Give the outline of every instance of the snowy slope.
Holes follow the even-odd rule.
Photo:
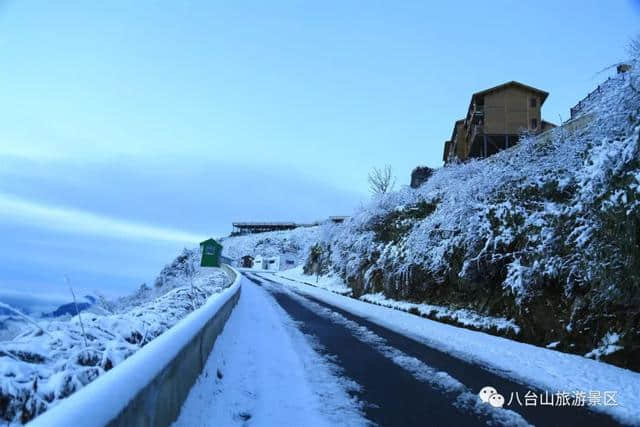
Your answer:
[[[640,63],[634,60],[632,71],[612,77],[584,102],[576,120],[538,137],[524,136],[518,145],[488,158],[444,166],[418,189],[405,188],[379,197],[360,209],[343,226],[326,228],[327,238],[323,238],[324,257],[357,297],[367,294],[381,295],[389,299],[472,310],[480,314],[507,319],[519,328],[519,339],[540,345],[554,344],[561,350],[603,358],[613,363],[640,369],[640,336],[632,320],[640,315],[640,295],[635,291],[640,285],[640,127]],[[592,351],[604,347],[618,351]],[[608,346],[614,338],[616,347]]]
[[[304,273],[302,265],[291,269],[277,273],[276,274],[282,277],[294,280],[325,289],[341,294],[351,294],[351,289],[345,285],[341,278],[335,274],[317,275],[308,275]]]
[[[164,410],[157,408],[156,414],[146,413],[141,417],[130,417],[126,414],[133,408],[137,413],[141,408],[131,401],[139,399],[152,399],[144,404],[148,406],[153,403],[166,402],[171,405],[171,399],[179,398],[173,392],[179,393],[171,373],[173,369],[179,369],[189,362],[181,358],[189,353],[189,347],[207,324],[238,294],[240,287],[240,276],[234,273],[235,280],[229,285],[219,289],[207,299],[205,303],[188,314],[165,332],[137,351],[123,363],[96,379],[79,392],[59,402],[50,410],[39,416],[28,425],[35,427],[43,427],[77,425],[85,427],[102,427],[114,422],[118,425],[123,421],[144,418],[148,423],[153,419],[165,419],[158,413]],[[151,383],[155,386],[151,391],[147,388]],[[165,396],[153,396],[154,391]],[[171,398],[167,401],[167,393],[171,394]]]
[[[8,315],[0,315],[0,341],[10,340],[14,338],[25,330],[29,328],[28,324],[21,318],[16,316]]]
[[[198,251],[185,251],[172,265],[164,269],[159,277],[158,286],[153,289],[143,287],[133,295],[104,306],[112,312],[101,314],[84,312],[67,320],[38,321],[39,328],[33,326],[12,340],[0,342],[0,400],[8,403],[0,406],[0,419],[6,422],[19,424],[26,422],[97,378],[135,353],[198,307],[202,306],[212,294],[219,292],[230,283],[227,275],[219,269],[200,270],[197,266]]]
[[[280,255],[285,253],[293,255],[297,265],[303,263],[309,253],[309,248],[321,238],[324,229],[318,225],[313,227],[302,227],[286,231],[269,232],[238,236],[227,237],[219,240],[223,245],[223,255],[232,259],[237,260],[246,255],[267,257]]]
[[[517,334],[520,328],[510,319],[483,316],[469,310],[463,309],[454,310],[447,307],[421,303],[415,303],[387,298],[381,293],[369,293],[359,296],[360,300],[374,304],[396,309],[439,320],[452,320],[456,324],[462,325],[485,331],[490,330],[509,330]],[[275,273],[276,276],[328,290],[343,295],[351,295],[352,291],[343,281],[340,277],[333,273],[317,276],[304,274],[302,265],[293,269]]]

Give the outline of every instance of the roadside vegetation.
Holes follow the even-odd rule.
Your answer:
[[[632,49],[631,70],[608,79],[584,102],[579,117],[540,136],[523,136],[518,145],[486,159],[448,165],[438,170],[418,189],[406,187],[394,192],[379,192],[345,224],[328,226],[323,238],[313,250],[305,268],[307,272],[319,270],[338,274],[352,290],[353,297],[382,293],[386,298],[472,310],[478,314],[512,319],[519,327],[515,339],[599,359],[640,371],[640,52]]]
[[[0,421],[14,425],[24,424],[122,362],[194,310],[202,306],[210,296],[220,291],[230,283],[227,275],[219,269],[201,270],[198,266],[200,255],[199,250],[186,250],[162,270],[152,288],[144,284],[132,295],[113,301],[102,300],[97,311],[85,311],[67,320],[35,321],[28,330],[12,339],[0,342]]]

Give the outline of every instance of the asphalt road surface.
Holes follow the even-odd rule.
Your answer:
[[[251,282],[245,281],[242,286],[258,285],[267,290],[304,333],[314,337],[321,345],[322,352],[331,357],[342,370],[343,375],[361,385],[354,397],[364,403],[363,410],[366,418],[374,424],[384,426],[466,426],[489,425],[587,426],[619,425],[608,416],[590,411],[583,407],[525,406],[523,396],[530,391],[540,393],[540,390],[510,380],[507,375],[500,375],[485,368],[459,359],[308,296],[297,293],[291,288],[275,280],[267,274],[245,274]],[[509,407],[498,409],[478,400],[477,394],[484,386],[493,386],[507,398],[517,392],[523,405],[513,401]]]

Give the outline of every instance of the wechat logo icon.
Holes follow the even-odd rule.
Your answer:
[[[481,401],[485,403],[489,403],[493,407],[498,408],[502,408],[505,402],[504,396],[500,395],[494,387],[490,386],[484,386],[480,391],[478,395]]]

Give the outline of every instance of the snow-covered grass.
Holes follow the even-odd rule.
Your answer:
[[[305,283],[309,285],[316,286],[341,294],[346,295],[351,294],[351,290],[337,274],[331,273],[324,275],[308,275],[304,273],[302,264],[300,266],[287,270],[276,273],[275,274],[288,279]]]
[[[640,250],[640,73],[640,60],[631,59],[631,71],[609,78],[582,105],[578,119],[541,136],[524,135],[517,145],[488,158],[440,167],[419,189],[404,188],[375,198],[341,226],[324,226],[321,260],[328,260],[329,269],[341,277],[357,298],[364,294],[368,300],[400,300],[426,304],[424,311],[431,310],[430,305],[473,311],[497,319],[514,319],[500,323],[504,331],[520,328],[519,338],[542,346],[558,340],[557,349],[603,358],[613,363],[640,369],[640,335],[631,327],[640,312]],[[609,354],[590,352],[610,333],[620,337]]]
[[[600,343],[600,346],[591,351],[584,356],[587,357],[592,357],[596,359],[600,359],[601,357],[615,352],[623,348],[617,344],[620,338],[619,334],[608,332],[603,338]]]
[[[594,118],[570,134],[561,127],[553,130],[548,142],[540,144],[535,136],[524,137],[518,145],[484,160],[449,165],[437,170],[427,182],[416,190],[407,187],[379,197],[356,213],[343,227],[333,227],[332,246],[333,264],[347,277],[365,276],[364,286],[371,286],[374,273],[380,269],[387,279],[386,287],[397,287],[399,291],[407,285],[414,267],[419,267],[443,281],[452,268],[452,251],[457,248],[464,251],[464,261],[459,273],[461,277],[470,277],[477,268],[477,264],[501,255],[507,258],[504,264],[508,272],[502,285],[519,297],[524,297],[535,286],[534,277],[550,277],[569,267],[559,259],[556,246],[563,225],[572,223],[565,244],[585,249],[593,240],[594,227],[598,226],[591,209],[596,201],[600,209],[609,209],[616,205],[624,205],[631,215],[640,203],[635,197],[639,189],[638,170],[627,171],[624,167],[635,161],[638,150],[637,108],[640,104],[640,96],[633,90],[630,82],[634,76],[624,74],[614,78],[601,88],[603,95],[588,111]],[[527,246],[517,253],[501,253],[501,249],[508,249],[523,232],[527,233]],[[609,195],[613,182],[620,172],[629,172],[631,181]],[[575,275],[586,276],[588,272],[573,271]],[[580,222],[574,224],[571,217]]]
[[[29,327],[27,323],[21,318],[17,316],[6,316],[2,315],[4,316],[0,316],[0,342],[10,340],[14,338],[18,335],[23,332]]]
[[[485,331],[503,331],[510,330],[517,336],[519,328],[512,319],[482,315],[471,310],[465,309],[452,309],[447,307],[423,303],[416,303],[388,298],[381,292],[360,295],[360,300],[374,304],[396,309],[437,320],[441,320]],[[274,274],[280,277],[328,290],[343,295],[351,295],[352,291],[337,274],[333,273],[318,276],[304,274],[302,265],[292,269],[275,273]]]
[[[11,340],[0,342],[0,400],[7,403],[0,406],[0,419],[10,423],[24,423],[91,382],[104,373],[116,366],[170,328],[188,314],[204,304],[210,296],[221,291],[229,282],[227,275],[219,269],[200,269],[197,265],[199,251],[186,251],[172,264],[163,270],[155,288],[143,286],[133,295],[113,303],[103,303],[104,314],[84,312],[67,320],[38,321],[39,327],[33,327]]]
[[[142,348],[121,364],[98,378],[79,392],[60,402],[54,407],[37,418],[30,424],[34,427],[64,426],[79,424],[85,427],[101,427],[109,424],[117,418],[125,409],[130,410],[130,405],[133,399],[139,397],[139,393],[152,383],[156,387],[143,396],[158,403],[156,393],[164,394],[175,390],[168,382],[172,380],[171,369],[179,368],[184,360],[176,358],[184,355],[183,351],[189,346],[206,325],[239,290],[241,275],[235,274],[234,282],[208,298],[204,304],[188,314],[164,333]],[[178,403],[169,401],[168,405]],[[169,387],[165,389],[157,388],[164,386]],[[151,406],[148,401],[144,404]]]
[[[267,292],[245,279],[240,299],[217,340],[206,364],[204,371],[190,392],[175,426],[226,426],[239,425],[274,426],[323,426],[342,425],[347,426],[368,425],[361,413],[359,403],[350,397],[349,390],[357,389],[357,384],[341,378],[340,371],[332,362],[314,350],[315,343],[300,331],[292,320]]]
[[[457,357],[485,367],[500,375],[549,392],[564,391],[568,392],[581,391],[615,392],[616,406],[589,406],[589,409],[609,414],[621,422],[633,425],[640,425],[640,373],[638,373],[579,356],[564,353],[446,324],[412,315],[401,311],[371,304],[322,289],[271,275],[264,275],[302,294],[307,295],[397,332]]]
[[[520,329],[512,319],[482,315],[467,309],[452,309],[447,307],[421,303],[414,303],[386,298],[383,293],[376,293],[372,294],[365,294],[360,297],[360,300],[367,302],[416,314],[438,320],[444,320],[465,326],[487,331],[492,330],[502,331],[511,330],[516,336]]]

